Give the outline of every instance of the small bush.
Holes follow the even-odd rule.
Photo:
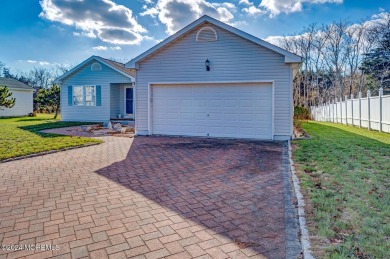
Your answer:
[[[294,119],[303,120],[311,119],[311,115],[309,109],[304,107],[296,106],[294,108]]]

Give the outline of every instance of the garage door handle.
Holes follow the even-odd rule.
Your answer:
[[[207,114],[207,117],[209,117],[209,114]]]

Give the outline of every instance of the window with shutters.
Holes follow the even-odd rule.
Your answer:
[[[85,105],[88,106],[95,106],[96,104],[96,92],[95,90],[96,86],[85,86],[86,91],[85,92]]]
[[[90,85],[88,86],[73,86],[73,105],[76,106],[96,106],[96,86],[94,85]]]
[[[196,41],[199,42],[211,42],[216,41],[218,40],[218,36],[216,30],[211,27],[208,26],[201,28],[198,32],[196,36]]]
[[[76,106],[82,106],[83,104],[83,86],[73,86],[73,105]]]

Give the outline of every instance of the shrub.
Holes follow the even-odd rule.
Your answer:
[[[309,109],[304,107],[296,106],[294,108],[294,119],[304,120],[307,119],[311,119],[311,115]]]

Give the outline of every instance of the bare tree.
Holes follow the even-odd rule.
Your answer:
[[[70,65],[58,64],[60,65],[58,65],[52,69],[51,73],[52,73],[53,80],[61,76],[71,70],[74,66]]]
[[[387,43],[383,38],[390,34],[390,13],[384,11],[379,14],[373,16],[369,19],[363,20],[358,23],[354,24],[348,21],[338,21],[330,24],[318,26],[315,23],[307,27],[302,31],[294,35],[284,36],[279,45],[287,50],[302,56],[303,62],[297,75],[294,79],[293,89],[295,106],[307,106],[317,105],[331,100],[364,91],[372,87],[372,80],[365,73],[366,69],[362,69],[362,64],[366,53],[370,53],[377,48],[384,48],[380,44]],[[370,66],[377,65],[381,67],[380,74],[375,82],[375,91],[381,86],[387,85],[390,77],[390,67],[384,67],[384,64],[390,63],[390,52],[382,57],[381,64],[370,64]],[[377,71],[374,66],[370,70]]]
[[[49,69],[41,67],[34,67],[34,69],[30,71],[30,77],[35,85],[32,87],[39,88],[48,88],[51,84],[53,79],[51,73]]]

